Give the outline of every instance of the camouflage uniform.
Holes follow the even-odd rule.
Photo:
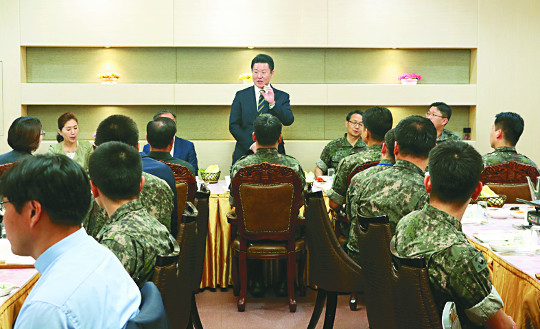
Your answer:
[[[141,202],[150,215],[155,218],[167,228],[170,233],[171,217],[174,205],[173,202],[173,193],[167,183],[163,180],[153,175],[143,172],[142,175],[145,179],[145,183],[140,193],[139,198]],[[109,220],[106,211],[98,205],[96,201],[92,198],[91,208],[83,222],[83,225],[89,235],[95,238],[98,233],[101,229]]]
[[[428,195],[425,190],[424,183],[424,172],[418,167],[409,161],[403,160],[397,160],[394,166],[370,176],[352,188],[352,193],[359,195],[355,204],[357,213],[352,215],[351,221],[357,216],[370,217],[388,215],[392,233],[394,233],[397,222],[404,216],[412,211],[421,209],[428,200]]]
[[[382,144],[380,145],[372,145],[359,152],[346,157],[341,160],[337,168],[332,187],[327,193],[327,196],[333,201],[338,204],[344,204],[348,185],[348,177],[357,166],[368,162],[379,161],[381,157]]]
[[[259,163],[266,162],[270,163],[283,165],[289,167],[295,171],[301,179],[302,188],[306,185],[305,179],[305,175],[303,170],[299,162],[294,158],[290,156],[278,153],[278,150],[273,148],[259,148],[255,154],[244,156],[235,162],[231,168],[231,172],[230,176],[232,182],[232,179],[240,169],[246,166]],[[234,207],[234,200],[231,193],[229,196],[229,203]]]
[[[118,258],[138,286],[141,287],[146,281],[151,280],[157,256],[170,253],[173,249],[170,244],[169,233],[165,227],[149,214],[138,199],[136,199],[125,204],[118,208],[112,215],[108,223],[105,224],[95,238],[100,243],[112,251]]]
[[[454,301],[462,328],[484,328],[482,324],[503,307],[503,302],[490,281],[488,266],[481,252],[471,245],[462,231],[462,226],[459,220],[445,212],[426,204],[422,210],[412,212],[399,221],[394,239],[395,239],[397,252],[401,255],[407,257],[414,257],[423,256],[426,260],[431,289],[438,309],[441,315],[446,301]]]
[[[320,168],[324,172],[322,173],[327,173],[328,168],[337,168],[340,160],[352,154],[356,153],[365,149],[366,145],[360,137],[353,147],[347,140],[347,133],[343,137],[333,140],[326,145],[323,150],[321,154],[320,159],[316,161],[316,166]]]
[[[456,140],[461,140],[461,138],[455,133],[446,129],[443,129],[443,130],[440,137],[437,139],[436,143],[439,143],[447,141]]]
[[[524,155],[517,153],[515,147],[503,146],[505,147],[500,147],[496,148],[493,152],[485,154],[482,158],[484,163],[484,166],[488,166],[507,162],[512,161],[524,164],[533,166],[538,169],[537,165],[534,162]]]
[[[352,214],[356,214],[357,210],[356,206],[359,192],[355,187],[363,182],[368,177],[389,168],[393,166],[393,161],[386,159],[382,159],[378,165],[369,168],[356,174],[352,179],[347,191],[346,204],[346,210],[347,216],[350,220],[349,238],[347,242],[347,254],[359,264],[357,242],[358,244],[356,227],[358,224],[357,218]]]

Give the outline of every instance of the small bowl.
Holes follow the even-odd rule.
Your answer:
[[[4,296],[9,295],[14,288],[14,286],[12,283],[6,282],[0,282],[0,296]]]

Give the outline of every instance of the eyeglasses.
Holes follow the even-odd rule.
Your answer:
[[[45,136],[46,132],[45,131],[41,131],[40,135],[41,133],[41,136]]]
[[[4,204],[6,203],[10,203],[10,201],[0,201],[0,212],[5,213],[6,210]]]
[[[363,125],[363,123],[361,122],[351,121],[347,121],[352,125],[358,127],[362,127]]]
[[[426,114],[426,118],[432,117],[436,117],[445,118],[444,116],[436,114],[431,112],[427,112]]]

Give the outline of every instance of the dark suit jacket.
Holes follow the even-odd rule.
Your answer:
[[[255,97],[254,85],[250,87],[239,91],[236,94],[231,107],[229,122],[229,131],[237,141],[233,156],[233,163],[248,152],[250,146],[253,142],[252,136],[254,120],[258,117],[257,106],[257,101]],[[270,110],[267,103],[264,109],[260,113],[269,113],[279,118],[283,125],[288,126],[294,122],[294,117],[290,105],[289,94],[272,87],[274,91],[275,99],[275,106]],[[283,145],[279,146],[284,150]]]
[[[0,155],[0,165],[20,161],[27,157],[33,156],[29,152],[19,151],[14,150],[7,153]]]
[[[173,157],[179,159],[186,161],[192,165],[196,173],[198,170],[198,162],[197,157],[194,146],[192,142],[175,136],[174,149]],[[143,153],[148,154],[150,151],[150,145],[146,144],[143,148]]]

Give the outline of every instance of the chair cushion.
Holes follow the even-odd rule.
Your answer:
[[[277,254],[285,256],[287,255],[286,242],[282,243],[273,241],[258,241],[256,242],[249,242],[247,252],[254,255],[261,254],[272,254],[277,255]],[[295,253],[303,252],[305,249],[305,244],[303,239],[295,240]],[[238,237],[233,241],[232,247],[235,253],[238,253],[240,250],[240,241]]]
[[[272,232],[276,233],[289,231],[289,223],[292,207],[292,203],[294,188],[290,183],[263,185],[245,183],[239,186],[240,192],[241,206],[243,210],[243,214],[246,232],[251,233],[267,233]]]

